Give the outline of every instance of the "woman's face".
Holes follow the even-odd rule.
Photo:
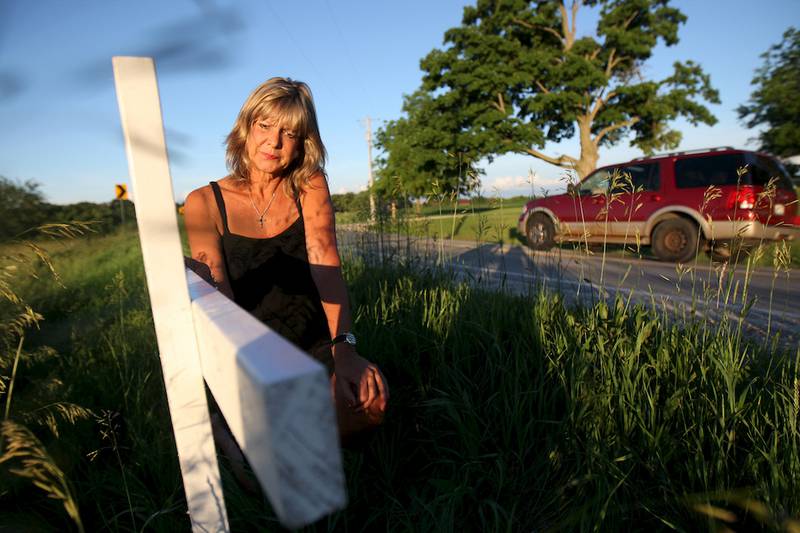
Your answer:
[[[249,159],[251,176],[255,173],[263,174],[261,177],[282,177],[297,156],[302,139],[293,131],[282,127],[267,116],[254,121],[250,128],[246,142],[246,152]]]

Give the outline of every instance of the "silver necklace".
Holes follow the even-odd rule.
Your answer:
[[[258,215],[259,216],[258,221],[261,228],[265,227],[264,226],[264,219],[272,204],[275,198],[277,191],[277,185],[274,190],[271,198],[266,207],[263,211],[259,212],[253,199],[252,192],[252,187],[248,183],[248,192],[251,203],[252,206]]]

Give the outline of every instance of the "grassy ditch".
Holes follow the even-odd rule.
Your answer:
[[[457,284],[449,274],[401,264],[382,264],[351,258],[345,264],[362,354],[380,364],[392,388],[392,405],[385,425],[361,450],[344,452],[350,506],[309,529],[330,531],[380,529],[408,531],[479,531],[700,529],[764,527],[779,530],[800,527],[795,517],[800,513],[800,351],[767,350],[744,341],[735,318],[711,330],[700,321],[682,321],[621,301],[571,308],[559,296],[537,291],[526,297]],[[9,419],[29,428],[62,476],[85,531],[183,531],[188,525],[136,235],[126,231],[49,248],[54,267],[61,273],[63,288],[47,281],[19,280],[17,292],[45,317],[38,331],[28,332],[16,372]],[[10,459],[0,464],[0,527],[47,531],[76,528],[65,503],[10,470],[21,466]],[[233,531],[280,530],[264,501],[241,491],[225,471],[226,498]],[[2,402],[6,403],[16,344],[7,342],[1,358]],[[72,406],[71,417],[56,405]]]

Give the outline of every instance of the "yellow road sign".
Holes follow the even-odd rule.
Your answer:
[[[124,200],[128,200],[127,184],[115,184],[115,191],[116,199]]]

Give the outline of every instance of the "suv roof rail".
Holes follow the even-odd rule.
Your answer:
[[[719,146],[717,147],[705,148],[679,151],[661,154],[657,154],[650,156],[643,156],[632,159],[632,161],[639,161],[649,159],[672,157],[699,153],[731,150],[735,150],[735,148],[730,146]]]

